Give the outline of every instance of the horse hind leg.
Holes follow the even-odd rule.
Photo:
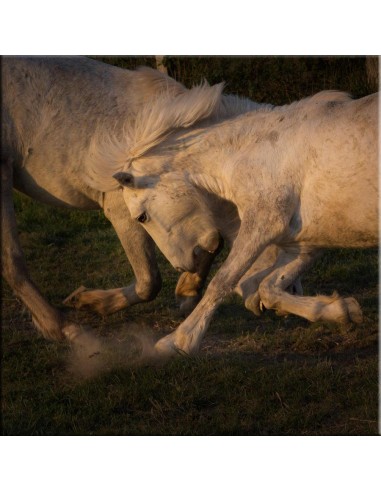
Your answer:
[[[307,319],[312,322],[321,321],[328,321],[345,325],[351,323],[356,323],[358,324],[362,322],[362,314],[361,309],[357,301],[353,298],[341,298],[336,292],[331,296],[303,296],[289,294],[286,290],[302,273],[306,271],[317,256],[318,252],[311,252],[293,255],[283,252],[277,262],[278,267],[267,277],[262,282],[259,287],[259,295],[264,306],[268,309],[275,309],[279,315],[294,314]]]
[[[262,313],[260,307],[261,303],[258,291],[258,288],[263,279],[273,271],[279,250],[275,245],[269,245],[252,266],[241,279],[234,291],[242,297],[246,308],[259,317]],[[206,254],[196,273],[184,272],[180,277],[176,287],[176,297],[177,301],[180,306],[180,314],[185,317],[190,314],[201,299],[202,290],[204,286],[213,261],[216,255]],[[300,279],[296,278],[288,288],[294,293],[302,294],[302,288]]]
[[[62,340],[66,337],[73,338],[81,331],[80,327],[69,322],[64,318],[63,314],[48,303],[41,294],[38,289],[29,276],[24,257],[19,240],[13,202],[12,171],[11,161],[2,161],[1,192],[2,244],[2,272],[3,276],[17,297],[19,297],[32,314],[33,323],[45,338],[53,340]]]

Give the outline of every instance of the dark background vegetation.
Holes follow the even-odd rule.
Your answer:
[[[233,296],[225,301],[214,318],[198,357],[174,360],[162,366],[129,363],[129,348],[123,358],[88,377],[71,366],[72,350],[67,344],[56,344],[43,340],[31,326],[29,314],[4,283],[2,292],[2,433],[14,435],[91,435],[95,434],[150,435],[230,434],[241,435],[309,435],[378,434],[378,250],[341,250],[327,252],[303,278],[304,293],[311,295],[339,290],[340,295],[356,297],[363,308],[364,322],[358,326],[340,327],[326,323],[311,323],[296,317],[280,318],[268,311],[260,319],[245,310],[241,300]],[[80,212],[46,207],[16,193],[16,206],[21,240],[32,276],[50,301],[57,306],[77,286],[109,288],[125,285],[132,279],[131,269],[113,230],[101,212]],[[169,75],[189,86],[206,79],[211,83],[226,81],[226,91],[273,104],[285,104],[325,89],[341,89],[359,98],[378,89],[374,68],[378,60],[361,57],[168,57],[163,58]],[[71,312],[72,318],[91,327],[98,335],[113,341],[122,336],[124,342],[134,344],[134,333],[140,330],[156,339],[174,329],[180,322],[174,297],[177,275],[159,254],[164,286],[157,300],[105,318],[83,312]],[[100,60],[126,68],[142,65],[156,66],[155,57],[95,57]],[[215,269],[224,260],[225,251],[218,260]]]
[[[285,104],[310,95],[325,89],[336,89],[350,92],[355,98],[360,97],[378,90],[378,62],[377,57],[335,57],[331,56],[319,57],[219,57],[199,56],[177,57],[168,56],[163,58],[163,63],[169,75],[189,87],[206,79],[210,84],[226,81],[226,92],[240,95],[259,102],[269,102],[275,104]],[[154,56],[140,57],[103,57],[95,58],[105,62],[129,69],[144,65],[156,68],[156,60]]]

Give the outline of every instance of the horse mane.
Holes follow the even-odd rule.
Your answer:
[[[341,91],[337,90],[324,90],[314,95],[301,100],[300,103],[307,102],[347,102],[353,99],[352,95],[346,92]]]
[[[144,66],[140,66],[132,72],[133,76],[131,78],[131,87],[130,91],[133,96],[133,103],[140,106],[161,93],[165,93],[170,94],[174,97],[187,91],[186,87],[166,74],[152,68]]]
[[[220,101],[223,84],[218,84],[214,86],[210,86],[206,83],[196,86],[184,93],[182,93],[173,98],[172,94],[165,92],[156,99],[153,104],[145,104],[137,115],[133,127],[128,127],[124,137],[130,146],[129,153],[130,159],[135,159],[145,154],[151,149],[161,143],[169,134],[178,129],[183,128],[187,128],[204,119],[210,116]]]
[[[235,95],[227,94],[223,94],[220,103],[215,110],[211,116],[211,120],[214,122],[236,117],[236,116],[245,114],[249,112],[260,110],[269,110],[275,107],[271,104],[263,103],[258,103],[247,98],[245,98]]]
[[[277,111],[281,112],[283,111],[287,111],[291,109],[304,109],[319,103],[344,103],[349,101],[353,99],[352,95],[346,92],[341,91],[337,90],[325,90],[317,93],[311,96],[308,96],[300,100],[295,101],[289,104],[279,106],[275,106],[270,110],[275,112]]]
[[[87,167],[87,173],[84,177],[89,185],[101,191],[110,191],[117,188],[118,184],[112,176],[134,159],[141,157],[154,147],[161,143],[166,137],[177,129],[190,127],[196,123],[211,116],[220,102],[224,83],[211,86],[205,82],[188,90],[174,91],[170,89],[160,93],[154,98],[143,105],[137,113],[132,124],[127,124],[124,128],[122,134],[118,137],[100,132],[91,139],[89,150],[89,160]]]

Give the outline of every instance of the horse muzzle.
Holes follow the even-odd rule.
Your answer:
[[[205,251],[210,254],[215,254],[219,248],[221,240],[221,237],[217,230],[214,230],[214,231],[206,233],[205,235],[201,236],[201,237],[198,241],[198,246],[196,246],[195,251],[198,247],[199,248]]]
[[[194,248],[193,252],[193,256],[196,267],[196,271],[203,265],[211,262],[216,255],[222,250],[224,243],[223,239],[218,232],[213,236],[208,237],[210,238],[204,238],[204,240],[199,242],[199,244]]]

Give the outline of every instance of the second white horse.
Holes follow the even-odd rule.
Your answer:
[[[285,107],[259,110],[207,128],[181,129],[181,120],[185,121],[189,108],[176,108],[172,121],[168,113],[166,122],[151,140],[149,128],[145,127],[145,137],[135,145],[135,155],[126,155],[126,163],[114,177],[124,189],[124,197],[131,213],[144,227],[174,266],[183,270],[193,270],[196,248],[213,251],[217,248],[220,231],[208,204],[208,196],[216,196],[236,206],[240,217],[240,227],[229,256],[209,285],[202,301],[176,331],[158,342],[157,349],[168,355],[178,350],[190,353],[197,350],[215,309],[226,295],[230,293],[267,245],[276,244],[281,250],[277,262],[259,286],[259,295],[265,307],[287,313],[293,313],[311,320],[326,320],[338,322],[361,322],[362,311],[354,298],[341,298],[337,295],[310,297],[292,296],[284,290],[308,268],[321,249],[329,247],[352,248],[372,247],[378,244],[378,94],[354,100],[344,93],[328,91]]]

